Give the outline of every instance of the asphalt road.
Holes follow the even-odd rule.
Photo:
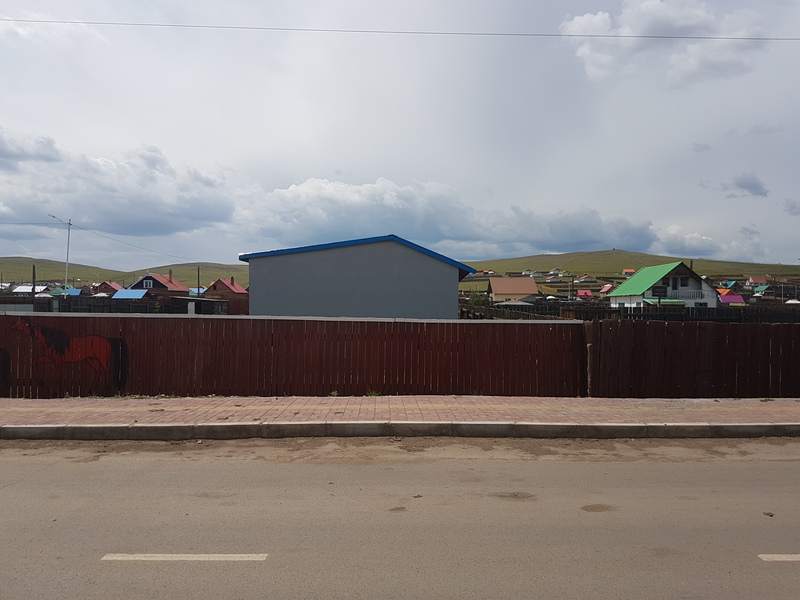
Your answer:
[[[168,443],[118,443],[0,442],[0,598],[152,599],[259,598],[593,598],[797,599],[800,595],[800,560],[764,561],[759,554],[800,555],[800,440],[620,440],[600,441],[422,438],[380,439],[306,439]]]

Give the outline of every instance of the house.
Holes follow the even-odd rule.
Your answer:
[[[234,276],[229,279],[218,279],[212,283],[204,290],[203,294],[206,298],[230,300],[248,299],[248,291],[238,283],[236,282]]]
[[[767,285],[768,283],[766,275],[755,275],[749,277],[744,285],[751,288],[755,288],[756,286]]]
[[[625,268],[623,269],[622,270],[622,275],[626,277],[630,277],[636,273],[636,269]]]
[[[139,290],[144,289],[149,291],[152,295],[159,296],[189,296],[191,289],[173,277],[171,268],[168,275],[149,273],[127,288],[131,290]]]
[[[718,304],[718,293],[712,286],[682,262],[676,262],[642,268],[607,295],[612,307],[640,307],[659,303],[691,307],[709,307],[716,308]]]
[[[17,286],[12,290],[12,294],[16,296],[23,295],[30,295],[33,293],[37,294],[41,293],[45,293],[54,288],[46,285],[36,285],[34,290],[32,285],[28,284],[26,285],[21,285]]]
[[[106,280],[99,284],[95,288],[95,293],[103,293],[109,295],[109,296],[120,290],[124,289],[123,286],[116,282]]]
[[[600,289],[598,293],[602,295],[606,295],[612,291],[615,285],[611,284],[604,284]]]
[[[730,294],[720,295],[720,304],[724,306],[737,307],[743,307],[747,305],[744,299],[741,295]]]
[[[593,300],[593,295],[591,290],[585,289],[578,289],[576,295],[579,300],[589,301]]]
[[[521,300],[528,297],[537,295],[539,292],[536,281],[530,277],[519,277],[507,278],[495,278],[489,281],[489,294],[492,302],[503,302]]]
[[[259,315],[324,317],[458,319],[458,282],[468,274],[476,272],[473,268],[394,235],[381,236],[270,251],[239,254],[239,259],[249,264],[250,314]]]

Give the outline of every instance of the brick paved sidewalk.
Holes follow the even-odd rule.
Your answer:
[[[467,423],[484,422],[598,424],[694,423],[745,424],[800,423],[800,399],[618,399],[473,396],[380,396],[376,397],[213,397],[187,398],[156,397],[80,398],[37,400],[0,398],[0,426],[172,424],[190,425],[232,423],[402,422],[448,422]]]

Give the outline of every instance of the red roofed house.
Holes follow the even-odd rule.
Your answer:
[[[145,289],[155,296],[190,296],[190,288],[172,277],[172,270],[170,270],[168,275],[149,273],[142,277],[127,289]]]
[[[215,281],[208,286],[203,294],[204,297],[213,299],[236,300],[242,299],[247,300],[249,295],[247,290],[235,281],[234,276],[229,279],[219,279]]]
[[[106,280],[96,286],[95,293],[104,293],[109,295],[113,295],[117,291],[124,289],[123,286],[116,282]]]
[[[753,287],[761,285],[768,285],[767,276],[761,275],[755,275],[749,277],[745,285],[750,286],[748,287]]]
[[[493,302],[501,302],[513,300],[520,300],[539,293],[539,289],[533,277],[497,277],[489,280],[489,291],[490,297]]]

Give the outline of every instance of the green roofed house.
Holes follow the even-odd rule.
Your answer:
[[[675,262],[667,264],[641,268],[632,276],[607,295],[612,307],[638,307],[659,304],[657,303],[690,307],[707,307],[716,308],[718,304],[718,294],[712,286],[682,262]]]

